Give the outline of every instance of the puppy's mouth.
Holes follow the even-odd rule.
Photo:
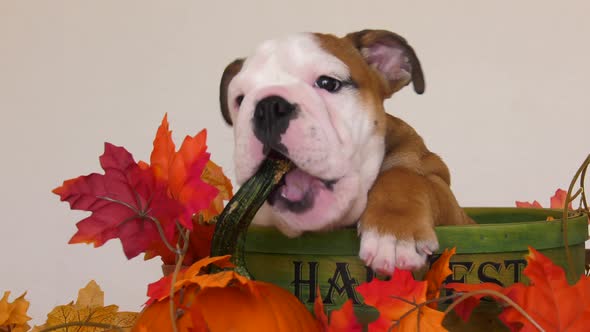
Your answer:
[[[339,180],[327,180],[316,177],[302,170],[296,166],[286,174],[273,190],[270,194],[267,200],[270,205],[280,210],[286,210],[295,213],[303,213],[313,208],[317,197],[321,191],[333,191],[334,186]],[[273,158],[288,159],[281,154],[273,150],[268,157]]]

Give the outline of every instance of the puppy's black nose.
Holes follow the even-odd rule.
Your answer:
[[[290,120],[294,118],[295,116],[296,107],[280,96],[270,96],[260,100],[256,105],[253,120],[253,124],[255,136],[264,144],[265,151],[267,151],[271,148],[278,148],[283,145],[280,143],[280,137],[288,128]]]
[[[282,118],[287,117],[292,113],[294,109],[293,105],[283,98],[279,96],[270,96],[261,100],[257,103],[254,115],[256,123],[257,121],[260,126],[272,125],[272,123],[282,119]]]

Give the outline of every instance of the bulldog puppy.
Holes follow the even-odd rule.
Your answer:
[[[273,225],[289,237],[295,237],[306,231],[322,231],[352,225],[358,222],[358,231],[361,239],[360,258],[375,271],[384,274],[392,274],[395,268],[418,269],[424,265],[428,256],[439,248],[434,226],[472,223],[459,206],[450,189],[450,173],[441,158],[427,149],[422,139],[407,123],[385,112],[383,101],[412,81],[417,94],[424,93],[425,85],[419,60],[405,39],[392,32],[380,30],[365,30],[348,34],[342,38],[327,34],[302,33],[262,43],[247,59],[238,59],[229,64],[223,73],[220,86],[220,101],[223,118],[234,128],[235,144],[234,160],[237,183],[241,184],[251,177],[269,154],[280,154],[292,161],[297,167],[285,175],[283,182],[270,196],[255,218],[254,224]]]

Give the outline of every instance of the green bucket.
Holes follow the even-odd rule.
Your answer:
[[[569,281],[574,282],[584,273],[585,250],[584,243],[588,238],[588,220],[585,214],[569,217],[567,223],[567,237],[573,265],[568,268],[561,218],[563,211],[546,209],[501,208],[465,208],[466,212],[476,221],[476,225],[435,227],[441,249],[456,247],[456,254],[449,260],[452,274],[446,281],[469,283],[493,282],[503,286],[508,286],[516,282],[528,282],[522,272],[526,264],[525,256],[530,246],[547,256],[556,264],[564,267]],[[366,323],[376,317],[373,309],[363,304],[362,298],[356,291],[356,286],[375,277],[374,273],[358,258],[359,244],[356,227],[322,233],[309,233],[296,238],[288,238],[273,228],[251,226],[248,230],[244,248],[244,263],[253,278],[278,285],[290,291],[311,309],[316,296],[320,295],[327,310],[338,308],[348,299],[352,299],[357,316]],[[421,279],[423,272],[416,272],[415,276]],[[547,217],[553,217],[553,221],[547,221]],[[435,253],[430,262],[438,257]],[[315,291],[319,285],[319,294]]]

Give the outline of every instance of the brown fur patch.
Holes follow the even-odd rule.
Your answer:
[[[450,188],[450,172],[440,157],[427,149],[421,137],[406,122],[387,114],[387,127],[385,139],[386,147],[386,153],[381,170],[369,194],[367,206],[361,220],[361,229],[375,229],[382,233],[394,234],[400,240],[413,238],[417,241],[430,239],[435,236],[432,230],[434,226],[443,225],[472,224],[473,222],[460,207]]]
[[[411,77],[410,81],[390,81],[386,83],[387,89],[386,89],[388,97],[412,81],[414,85],[414,89],[418,94],[422,94],[425,89],[425,82],[420,62],[413,49],[404,38],[397,34],[386,30],[370,30],[368,29],[347,34],[344,38],[350,41],[355,48],[361,50],[372,45],[381,44],[393,46],[402,49],[404,53],[408,58],[411,64]]]
[[[228,97],[227,90],[229,85],[231,81],[240,71],[243,65],[244,59],[236,59],[227,66],[224,71],[220,82],[219,91],[220,89],[219,98],[221,111],[224,119],[229,125],[233,125],[232,124],[228,102]]]
[[[326,34],[314,33],[321,47],[328,52],[336,57],[348,66],[351,75],[351,79],[355,82],[360,96],[367,108],[371,113],[371,117],[376,123],[375,129],[377,133],[383,134],[386,128],[384,124],[385,122],[385,111],[383,107],[383,101],[385,98],[386,83],[381,76],[370,67],[359,52],[349,40],[344,38],[339,38],[330,34]]]
[[[360,35],[349,35],[343,39],[327,34],[315,34],[322,48],[335,56],[348,66],[352,77],[358,87],[360,96],[372,113],[377,132],[384,136],[386,150],[380,173],[369,193],[367,206],[361,220],[361,229],[374,229],[381,233],[394,234],[399,239],[430,240],[437,237],[432,228],[437,225],[468,224],[473,222],[459,206],[450,188],[450,172],[440,157],[428,150],[423,140],[412,127],[400,119],[386,113],[382,102],[391,95],[391,88],[381,75],[368,65],[354,43],[369,42],[371,38],[380,36],[364,33]],[[424,82],[417,58],[410,47],[410,52],[418,66],[416,72],[420,74],[417,80],[418,90],[423,91]],[[404,45],[408,44],[400,37]],[[358,41],[350,36],[357,36]],[[402,86],[392,89],[396,91]]]

